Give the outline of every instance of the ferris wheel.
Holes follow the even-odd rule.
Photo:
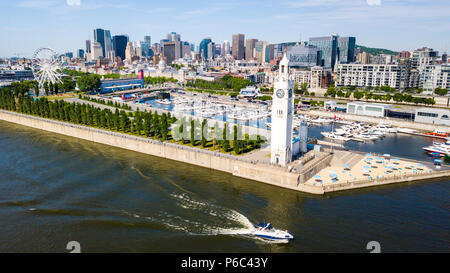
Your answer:
[[[61,65],[59,61],[58,54],[53,49],[47,48],[41,48],[37,49],[33,55],[32,62],[32,69],[35,79],[39,83],[39,88],[43,88],[45,82],[54,84],[63,82],[61,80],[62,75],[57,71],[61,69]]]

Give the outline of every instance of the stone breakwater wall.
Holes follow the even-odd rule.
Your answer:
[[[257,162],[250,161],[239,157],[171,143],[167,143],[145,138],[93,128],[47,119],[6,111],[0,110],[0,119],[9,122],[68,136],[138,152],[194,165],[215,170],[229,173],[235,176],[244,178],[289,189],[315,194],[324,194],[323,189],[313,187],[299,184],[299,174],[291,173],[285,168],[278,167]]]
[[[418,174],[408,175],[399,175],[373,180],[361,180],[344,184],[339,184],[327,186],[322,186],[324,193],[348,190],[385,185],[417,181],[421,181],[437,179],[448,177],[450,177],[450,170],[445,170],[443,171],[435,171],[431,173]]]

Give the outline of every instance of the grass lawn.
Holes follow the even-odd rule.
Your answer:
[[[41,96],[38,98],[46,98],[50,101],[69,98],[75,97],[75,94],[73,93],[65,93],[63,94],[53,95],[45,96]]]

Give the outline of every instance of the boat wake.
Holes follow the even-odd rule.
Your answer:
[[[150,221],[155,224],[161,225],[168,229],[187,233],[194,236],[216,236],[220,235],[233,236],[254,239],[268,243],[274,243],[273,241],[262,239],[264,238],[256,238],[253,234],[255,227],[249,219],[244,215],[235,210],[206,201],[195,198],[195,194],[183,188],[172,181],[167,181],[176,188],[170,190],[159,186],[164,193],[168,193],[168,197],[175,202],[176,209],[173,211],[168,207],[161,208],[152,215],[144,215],[122,211],[125,214],[140,220]],[[133,167],[143,178],[147,176],[137,168]]]

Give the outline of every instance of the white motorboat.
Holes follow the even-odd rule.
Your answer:
[[[436,143],[436,141],[433,145],[425,147],[423,147],[424,150],[429,153],[438,153],[442,156],[443,156],[447,155],[450,156],[450,142],[442,143]]]
[[[375,129],[386,133],[397,133],[398,131],[397,129],[392,127],[391,125],[383,123],[380,123],[379,125],[375,127]]]
[[[155,100],[155,103],[166,105],[169,105],[173,103],[167,99],[163,99],[161,100]]]
[[[398,128],[398,132],[403,133],[416,133],[417,131],[413,129],[405,128]]]
[[[260,223],[253,232],[253,236],[273,241],[278,241],[287,242],[294,239],[294,237],[288,230],[284,231],[273,228],[271,224],[269,223]]]
[[[345,136],[339,135],[333,134],[335,133],[325,132],[321,132],[322,135],[327,138],[336,140],[341,141],[350,141],[351,139]]]
[[[333,120],[331,119],[327,119],[320,117],[319,118],[311,120],[311,123],[324,124],[333,122]]]
[[[377,140],[379,137],[365,133],[361,133],[354,136],[355,139],[368,140]]]

